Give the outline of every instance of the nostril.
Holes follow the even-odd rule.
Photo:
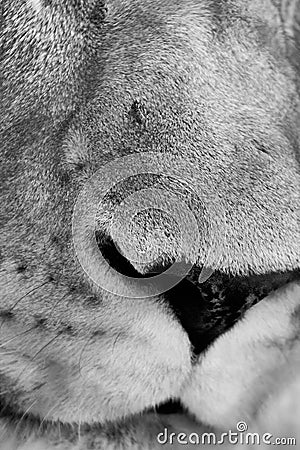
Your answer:
[[[166,402],[157,406],[156,409],[156,413],[161,414],[167,414],[165,415],[183,413],[183,407],[181,403],[177,400],[170,400]]]
[[[214,298],[213,290],[212,286],[214,282],[213,277],[207,282],[201,285],[191,281],[189,276],[180,280],[176,275],[165,273],[163,276],[172,281],[174,287],[162,293],[159,297],[173,313],[186,332],[190,340],[194,355],[197,355],[204,351],[211,343],[235,321],[236,310],[239,309],[239,301],[234,305],[228,305],[226,301]],[[123,256],[111,237],[105,233],[96,230],[96,240],[100,251],[111,267],[123,275],[135,278],[149,278],[164,272],[173,264],[167,263],[156,264],[146,273],[140,274],[127,258]]]
[[[96,231],[95,235],[98,247],[101,252],[103,256],[111,267],[120,273],[129,277],[142,278],[142,276],[120,252],[111,237],[104,232]]]
[[[198,354],[205,350],[220,333],[220,328],[216,320],[216,316],[221,310],[215,311],[214,302],[207,301],[205,291],[205,286],[200,289],[198,285],[185,278],[180,280],[174,275],[167,273],[163,276],[173,280],[178,283],[172,288],[162,293],[159,297],[171,310],[186,332],[192,345],[194,354]],[[136,270],[127,258],[122,255],[117,246],[109,235],[100,231],[96,231],[96,240],[100,251],[110,266],[121,274],[129,277],[138,278],[149,278],[165,272],[173,263],[165,263],[157,264],[148,271],[142,274]]]
[[[118,247],[112,238],[104,232],[96,231],[95,235],[99,250],[100,250],[103,256],[112,268],[116,270],[122,274],[130,277],[141,278],[148,278],[155,275],[160,274],[164,272],[172,266],[172,262],[166,258],[163,260],[155,262],[146,272],[140,273],[131,263],[120,251]]]
[[[204,299],[201,292],[196,285],[187,279],[183,279],[173,288],[164,294],[164,300],[166,301],[181,324],[183,328],[187,333],[193,348],[193,353],[198,354],[207,348],[214,338],[211,327],[212,327],[212,305]]]
[[[160,298],[164,301],[173,312],[179,322],[187,333],[192,344],[194,353],[198,354],[206,348],[211,342],[215,336],[211,329],[212,320],[211,315],[211,306],[204,301],[200,291],[195,284],[184,278],[173,288],[161,294]],[[117,270],[120,274],[136,278],[149,278],[164,272],[172,264],[158,264],[145,274],[139,273],[133,266],[128,259],[121,254],[111,237],[105,233],[96,230],[96,239],[99,249],[106,260],[113,269]],[[176,275],[166,274],[164,276],[170,278],[176,278]]]

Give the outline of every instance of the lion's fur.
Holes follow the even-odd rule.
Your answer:
[[[206,425],[222,429],[243,415],[259,427],[269,423],[263,413],[258,412],[258,422],[251,416],[255,408],[248,396],[268,395],[270,384],[284,390],[281,383],[290,383],[291,388],[286,397],[297,396],[299,317],[299,287],[297,283],[283,288],[249,311],[244,320],[222,337],[193,366],[188,336],[162,297],[140,300],[119,298],[98,288],[84,274],[73,252],[71,222],[74,203],[86,180],[109,160],[131,153],[156,151],[190,159],[199,171],[198,186],[205,201],[213,191],[221,206],[221,215],[208,218],[215,233],[221,237],[217,255],[210,254],[211,263],[216,269],[232,274],[248,275],[300,269],[300,158],[299,1],[243,0],[215,1],[97,0],[3,0],[0,6],[0,143],[1,147],[0,360],[1,401],[15,412],[18,425],[3,417],[0,450],[87,450],[91,448],[158,448],[154,436],[168,419],[177,428],[178,419],[142,414],[146,410],[172,398],[181,398],[189,410]],[[58,425],[40,437],[38,425],[29,425],[24,411],[40,419],[74,423],[100,424],[82,436],[82,444],[77,444],[70,430],[66,431],[66,442],[59,443]],[[166,229],[173,238],[165,242],[167,259],[187,258],[202,265],[210,243],[205,235],[194,254],[177,254],[176,239],[168,219],[153,219],[148,228],[157,227],[164,241]],[[102,224],[121,248],[122,224],[108,221]],[[134,229],[136,241],[144,242],[144,216]],[[283,422],[285,407],[274,399]],[[261,372],[259,390],[252,367]],[[155,242],[149,242],[149,255],[156,253]],[[106,420],[119,424],[113,433]],[[273,369],[279,362],[281,369],[273,378]],[[261,335],[257,325],[261,323],[265,330]],[[232,358],[224,358],[225,352],[232,352]],[[187,427],[203,427],[190,422]],[[136,265],[142,273],[147,268]]]

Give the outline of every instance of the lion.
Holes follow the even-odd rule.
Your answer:
[[[215,437],[231,431],[260,433],[260,446],[275,443],[275,438],[300,440],[298,419],[300,412],[300,213],[300,6],[298,0],[164,0],[11,0],[3,0],[0,6],[1,151],[0,354],[1,405],[0,450],[36,450],[143,449],[195,447],[197,436]],[[233,442],[226,437],[223,448],[243,448],[245,441]]]

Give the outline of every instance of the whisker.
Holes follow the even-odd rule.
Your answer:
[[[83,354],[87,346],[92,339],[93,339],[94,335],[93,335],[88,338],[83,346],[80,354],[78,363],[79,367],[79,372],[81,377],[83,378],[81,368],[81,362]]]
[[[57,335],[52,338],[35,353],[31,358],[30,362],[31,362],[46,348],[59,337],[62,333],[63,332],[59,332]],[[17,378],[15,382],[18,384],[22,376],[30,366],[30,364],[28,364],[22,369]],[[24,379],[23,382],[25,381]]]
[[[61,427],[61,423],[59,419],[58,424],[58,429],[59,441],[63,440],[62,439]]]
[[[10,390],[5,390],[7,391],[2,391],[0,392],[0,396],[3,395],[8,394],[12,394],[12,391]]]
[[[42,426],[46,419],[52,411],[53,412],[61,403],[61,401],[57,402],[54,406],[49,409],[46,415],[45,414],[41,422],[37,431],[37,435],[38,434],[42,431]]]
[[[17,424],[14,432],[17,433],[17,431],[21,424],[23,420],[30,410],[37,402],[37,400],[35,400],[25,411],[21,417]]]
[[[7,349],[3,348],[5,349],[0,349],[1,354],[10,355],[10,354],[14,354],[18,353],[17,349],[13,348],[14,349]]]
[[[65,294],[60,298],[56,301],[49,312],[50,317],[56,307],[64,298],[68,296],[68,293]]]
[[[39,384],[32,389],[31,392],[33,392],[40,389],[48,383],[45,382],[43,382]]]
[[[6,345],[14,340],[18,337],[24,335],[37,328],[38,328],[38,324],[20,333],[9,339],[1,344],[0,345],[0,351]],[[33,355],[32,360],[35,358],[49,345],[61,334],[61,332],[51,339]],[[18,300],[13,307],[15,307],[16,306],[18,302],[20,302],[22,298],[48,283],[50,281],[48,281],[38,286],[30,291]],[[68,295],[66,294],[65,294],[55,302],[50,311],[50,315],[60,301]],[[13,354],[17,353],[17,350],[4,349],[6,354],[9,352]],[[25,369],[21,371],[16,381],[18,381],[23,373],[26,371],[26,366]],[[2,393],[5,394],[10,393],[6,391]],[[0,326],[0,330],[3,323],[3,321]],[[0,391],[0,395],[2,394]]]
[[[52,338],[44,345],[37,351],[31,359],[32,362],[45,348],[46,348],[59,337],[62,333],[63,332],[58,332],[60,333],[56,333],[58,334]]]
[[[0,343],[0,348],[11,342],[18,337],[24,335],[37,328],[38,328],[38,325],[34,325],[34,326],[16,335],[12,338],[8,340],[1,344]],[[55,302],[51,309],[49,313],[51,315],[53,311],[59,302],[63,300],[68,294],[65,294]],[[15,307],[17,303],[15,303],[14,307]],[[21,299],[18,300],[18,301],[19,302]],[[42,285],[38,286],[41,287]],[[43,285],[45,284],[44,282]],[[27,295],[30,293],[26,294]],[[0,327],[1,329],[1,325]],[[24,299],[24,296],[23,297]]]
[[[49,283],[50,283],[50,280],[49,280],[47,281],[46,281],[40,285],[32,289],[18,299],[15,303],[9,310],[10,312],[26,297],[37,290]]]
[[[2,348],[2,347],[16,339],[18,337],[24,335],[37,328],[39,326],[35,325],[34,327],[29,328],[29,329],[22,332],[16,335],[12,338],[8,339],[8,340],[1,344],[0,343],[0,348]]]
[[[118,340],[121,336],[123,332],[122,331],[118,333],[117,334],[117,335],[113,343],[112,349],[112,353],[114,352],[116,344]]]
[[[80,443],[81,439],[81,426],[82,416],[81,411],[79,415],[78,428],[78,443]]]
[[[25,294],[20,297],[14,304],[11,308],[9,308],[8,312],[12,312],[19,303],[25,298],[29,295],[36,291],[47,284],[50,283],[50,280],[48,280],[38,286],[35,287],[29,291]],[[6,319],[3,319],[0,325],[0,330],[2,326],[5,320]]]

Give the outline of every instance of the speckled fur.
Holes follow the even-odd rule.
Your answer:
[[[247,0],[212,1],[150,0],[2,0],[0,7],[0,165],[1,169],[0,242],[0,388],[1,409],[0,450],[22,450],[156,449],[155,434],[169,420],[171,429],[179,429],[178,418],[157,416],[146,411],[171,398],[179,398],[203,426],[186,419],[188,428],[209,426],[223,429],[237,418],[232,411],[246,416],[252,426],[269,423],[248,397],[250,391],[256,400],[259,393],[253,368],[259,368],[265,397],[277,404],[267,385],[283,390],[285,381],[292,387],[288,396],[298,396],[296,351],[299,347],[299,289],[296,280],[257,305],[195,361],[189,337],[164,296],[142,300],[119,298],[100,289],[84,274],[73,252],[71,220],[74,203],[85,181],[105,163],[121,156],[150,150],[190,159],[197,169],[199,186],[205,203],[213,191],[221,209],[211,204],[212,215],[202,222],[198,203],[193,204],[204,237],[190,255],[178,255],[177,237],[167,219],[153,216],[148,222],[147,233],[156,228],[166,248],[166,260],[176,260],[185,256],[200,268],[210,248],[205,226],[209,225],[219,239],[218,254],[210,253],[210,263],[225,276],[243,276],[296,271],[300,268],[299,88],[299,3],[295,1]],[[122,249],[124,223],[111,223],[107,202],[107,215],[98,222]],[[146,239],[143,214],[133,228],[138,243]],[[270,377],[281,353],[280,363],[292,378]],[[254,324],[274,323],[274,327],[261,334]],[[156,242],[149,240],[149,256],[155,258]],[[230,400],[225,396],[229,384],[234,394]],[[277,417],[286,417],[286,410],[281,406]],[[148,267],[135,266],[142,274]],[[185,196],[183,186],[178,195]]]

